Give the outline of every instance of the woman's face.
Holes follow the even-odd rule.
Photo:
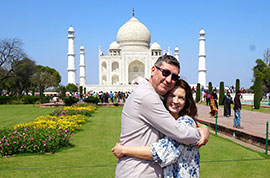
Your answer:
[[[167,98],[166,105],[170,113],[177,119],[179,117],[178,115],[179,113],[184,107],[186,99],[186,93],[184,89],[179,87],[175,87],[169,94]]]

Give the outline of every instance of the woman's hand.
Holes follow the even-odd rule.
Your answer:
[[[117,156],[118,160],[120,158],[126,155],[123,153],[124,147],[124,146],[118,143],[116,143],[116,144],[112,149],[112,151],[116,158]]]

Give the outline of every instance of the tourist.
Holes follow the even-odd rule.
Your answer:
[[[240,126],[241,114],[241,103],[240,99],[241,93],[240,91],[237,91],[234,99],[234,110],[235,114],[234,119],[234,123],[233,127],[235,127],[240,129],[244,128]]]
[[[222,102],[224,105],[224,116],[226,117],[230,117],[231,115],[231,105],[233,102],[232,98],[229,91],[227,91],[227,92],[222,101]]]
[[[157,142],[150,144],[150,146],[123,146],[117,143],[112,150],[117,158],[120,158],[124,156],[131,156],[136,157],[141,159],[152,160],[159,163],[162,168],[163,166],[163,176],[172,178],[173,177],[199,177],[200,158],[198,146],[194,145],[189,146],[178,142],[166,136]],[[196,122],[197,112],[197,108],[192,95],[192,91],[188,83],[181,79],[176,83],[175,88],[166,95],[164,104],[174,118],[178,123],[182,123],[190,127],[196,128],[197,124]]]
[[[216,107],[216,103],[214,98],[211,94],[210,97],[210,112],[209,112],[211,117],[216,117],[218,114],[218,108]]]
[[[217,109],[218,109],[218,104],[217,99],[218,101],[217,91],[215,88],[212,93],[213,98]]]
[[[109,97],[111,101],[112,104],[114,102],[113,98],[114,96],[112,92],[113,91],[110,91],[109,96]]]
[[[127,146],[145,146],[158,141],[159,137],[161,133],[177,141],[188,145],[197,143],[200,146],[206,144],[209,137],[209,133],[208,129],[204,127],[195,129],[196,128],[189,127],[182,123],[177,122],[164,107],[161,97],[174,88],[174,86],[179,77],[178,75],[180,68],[178,60],[174,57],[169,55],[165,55],[158,58],[151,70],[150,80],[144,79],[128,97],[122,111],[121,127],[120,144]],[[125,178],[130,177],[134,178],[141,177],[162,177],[162,169],[159,164],[151,161],[126,156],[119,159],[116,169],[115,176],[117,178]]]
[[[206,103],[206,105],[209,106],[210,104],[210,99],[211,95],[207,90],[205,93]]]
[[[101,103],[105,102],[104,101],[104,96],[102,91],[99,91],[99,98]]]

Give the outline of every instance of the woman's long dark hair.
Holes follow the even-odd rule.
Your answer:
[[[184,89],[186,93],[185,100],[185,105],[181,111],[179,112],[179,116],[182,116],[187,115],[194,119],[197,125],[197,120],[196,122],[197,116],[197,108],[195,102],[193,98],[192,91],[190,86],[185,80],[181,79],[179,79],[176,83],[174,88],[179,87]],[[165,103],[166,103],[167,98],[170,92],[169,92],[165,95],[164,102],[164,103],[167,109],[168,109]]]

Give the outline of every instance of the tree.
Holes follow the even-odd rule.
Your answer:
[[[209,82],[208,85],[208,93],[211,94],[212,94],[213,91],[212,82]]]
[[[28,58],[23,58],[22,60],[14,62],[13,65],[14,77],[16,81],[16,86],[17,92],[20,96],[21,95],[23,91],[27,94],[31,86],[31,79],[37,69],[34,61],[33,61]]]
[[[262,80],[262,84],[263,94],[265,94],[269,92],[270,92],[270,66],[267,66],[265,62],[263,60],[259,59],[257,59],[256,62],[256,66],[253,67],[253,82],[258,74],[259,75],[260,75]],[[254,90],[254,85],[250,88],[253,88]]]
[[[267,67],[269,67],[270,65],[270,49],[268,48],[267,48],[264,54],[264,61]]]
[[[14,39],[4,39],[0,40],[0,83],[7,78],[11,76],[11,74],[13,71],[13,63],[22,59],[25,57],[26,57],[26,55],[22,48],[22,41],[16,38],[12,38]]]
[[[236,93],[238,91],[240,91],[240,80],[238,79],[236,79],[236,83],[235,87],[236,85],[235,89]]]
[[[56,90],[56,91],[60,93],[60,97],[62,100],[65,96],[66,98],[66,87],[62,85],[59,85]]]
[[[83,94],[83,86],[80,86],[79,88],[80,98],[82,98]]]
[[[256,109],[260,109],[260,103],[262,99],[262,78],[261,74],[257,74],[255,78],[254,85],[254,108]]]
[[[197,103],[201,100],[201,92],[200,83],[197,83],[196,90],[196,98],[195,99]]]
[[[37,65],[37,70],[33,76],[32,79],[33,83],[39,91],[40,92],[40,96],[43,96],[44,90],[50,87],[57,87],[61,81],[61,77],[59,73],[54,69],[47,66],[45,66]]]
[[[224,89],[224,82],[222,81],[220,82],[219,91],[219,105],[223,105],[222,102],[223,99],[225,94]]]
[[[78,91],[78,87],[74,84],[70,83],[68,85],[67,83],[66,90],[66,91],[71,92],[77,92]]]

